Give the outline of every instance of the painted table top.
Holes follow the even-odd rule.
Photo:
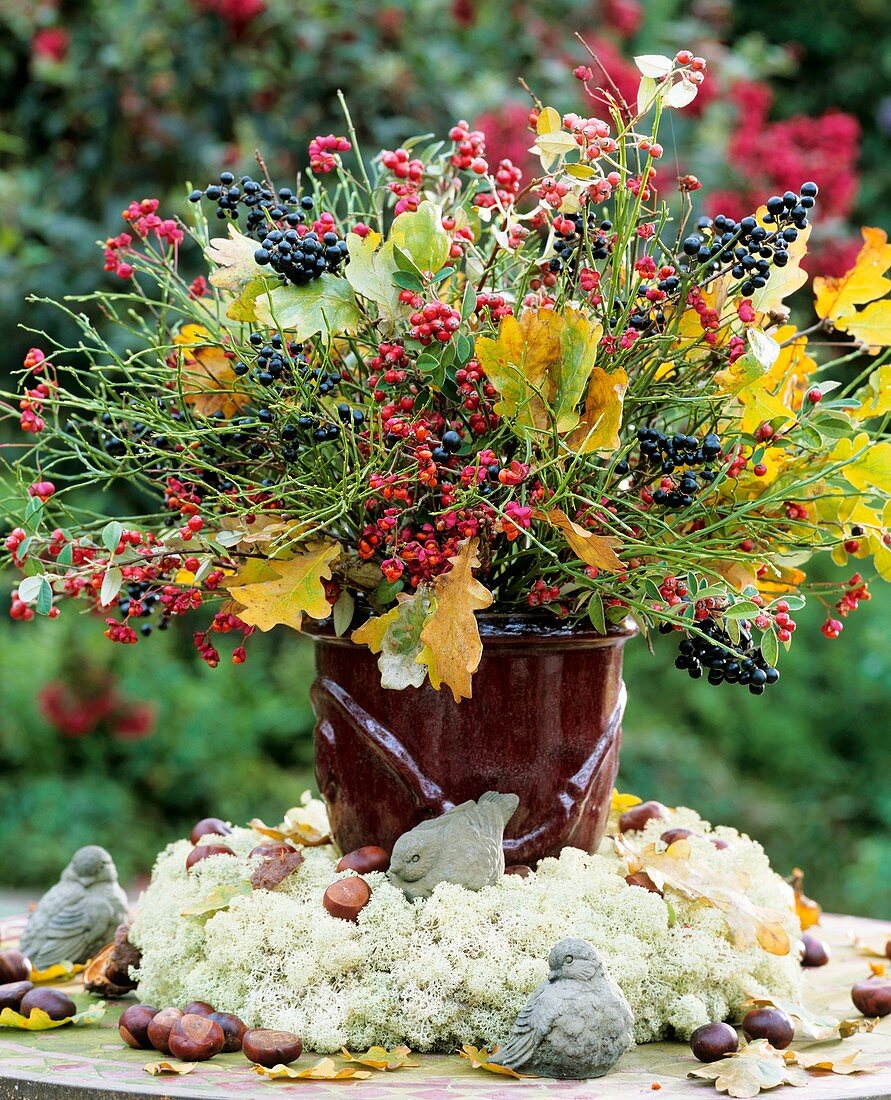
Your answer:
[[[119,1039],[115,1022],[127,1002],[110,1002],[106,1016],[98,1026],[31,1032],[0,1029],[0,1100],[133,1100],[138,1097],[252,1100],[280,1091],[318,1100],[346,1092],[363,1100],[502,1100],[522,1094],[531,1097],[553,1096],[567,1100],[655,1095],[668,1098],[704,1099],[721,1096],[710,1082],[688,1080],[687,1073],[698,1065],[685,1044],[665,1042],[644,1045],[626,1054],[609,1076],[590,1082],[562,1082],[545,1079],[514,1080],[474,1069],[460,1056],[417,1056],[420,1066],[389,1073],[375,1072],[369,1080],[317,1081],[270,1081],[257,1077],[241,1054],[225,1055],[197,1065],[187,1076],[150,1077],[143,1067],[161,1056],[126,1048]],[[868,959],[856,953],[848,938],[853,933],[877,942],[891,934],[891,925],[848,916],[825,916],[817,932],[833,949],[830,965],[806,972],[806,1006],[846,1018],[856,1016],[848,994],[852,983],[868,973]],[[804,1100],[891,1099],[891,1016],[884,1018],[873,1032],[845,1040],[844,1050],[861,1049],[879,1064],[874,1072],[855,1075],[811,1074],[805,1092],[788,1093]],[[22,918],[0,924],[4,947],[12,946]],[[293,1068],[306,1068],[319,1059],[305,1054]],[[74,995],[81,1009],[93,1000],[81,991]],[[65,987],[72,993],[78,988],[76,980]]]

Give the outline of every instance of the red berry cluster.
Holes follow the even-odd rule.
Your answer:
[[[330,172],[337,166],[338,162],[336,154],[346,152],[351,149],[351,143],[344,137],[330,134],[325,136],[316,136],[310,142],[308,148],[311,169],[316,173],[322,174]]]
[[[514,165],[510,159],[505,158],[500,161],[494,174],[495,190],[491,191],[478,193],[473,200],[476,206],[482,208],[490,208],[496,205],[496,200],[504,208],[512,206],[520,192],[522,179],[522,170]]]
[[[423,162],[417,158],[411,158],[407,150],[399,148],[395,150],[384,150],[381,157],[381,162],[397,179],[389,184],[389,190],[399,198],[394,211],[397,215],[406,210],[416,210],[420,202],[420,192],[425,169]]]
[[[438,300],[432,300],[410,316],[409,320],[411,327],[410,332],[411,336],[425,346],[435,340],[446,344],[454,335],[460,326],[461,320],[459,311]]]
[[[485,134],[479,130],[471,130],[468,121],[461,120],[450,129],[448,136],[457,145],[450,161],[458,169],[469,170],[478,175],[485,175],[488,171],[488,164],[485,158]]]
[[[528,606],[533,607],[545,606],[557,602],[560,598],[560,590],[559,586],[548,586],[546,582],[539,578],[533,584],[527,595],[526,600]]]

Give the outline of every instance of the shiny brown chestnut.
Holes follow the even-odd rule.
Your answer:
[[[194,865],[204,859],[218,855],[227,855],[234,856],[235,852],[229,847],[224,845],[208,844],[198,844],[189,854],[186,861],[186,868],[188,872]]]
[[[619,819],[619,831],[623,832],[640,831],[651,819],[666,819],[668,815],[668,808],[658,801],[647,801],[634,806],[622,814]]]
[[[192,844],[197,844],[202,837],[209,835],[228,836],[234,831],[230,825],[218,818],[210,817],[201,820],[196,823],[191,830],[189,838]]]
[[[169,1051],[174,1056],[184,1061],[203,1061],[212,1058],[222,1050],[225,1042],[225,1035],[220,1025],[209,1017],[188,1012],[178,1019],[169,1033],[168,1042]]]
[[[119,1033],[124,1042],[129,1046],[135,1049],[151,1049],[153,1045],[148,1035],[148,1026],[159,1011],[156,1007],[144,1004],[134,1004],[126,1007],[119,1020]]]
[[[718,1061],[726,1055],[735,1053],[739,1047],[739,1039],[736,1030],[726,1022],[713,1022],[701,1026],[694,1031],[690,1038],[691,1051],[698,1060],[707,1063]]]
[[[505,875],[514,875],[524,879],[533,873],[532,868],[527,865],[521,864],[507,866],[505,869]]]
[[[292,1032],[257,1028],[248,1030],[243,1036],[242,1049],[247,1059],[268,1069],[280,1064],[287,1065],[300,1057],[303,1047],[301,1038]]]
[[[869,1017],[883,1017],[891,1014],[891,978],[878,975],[873,975],[854,984],[851,992],[852,1000],[858,1011]]]
[[[379,871],[385,871],[389,868],[390,857],[386,850],[378,846],[367,845],[344,854],[336,866],[338,872],[349,870],[362,874]]]
[[[794,1036],[794,1023],[788,1014],[778,1008],[766,1006],[752,1009],[745,1016],[742,1022],[743,1030],[748,1040],[766,1039],[776,1050],[782,1050],[789,1046]]]
[[[682,827],[678,827],[667,830],[660,835],[660,840],[667,845],[670,845],[678,840],[687,838],[694,835],[693,831]]]
[[[363,879],[356,877],[350,877],[333,882],[326,890],[323,897],[323,905],[330,915],[336,918],[353,921],[357,920],[359,913],[369,901],[371,896],[371,889]]]
[[[222,1028],[224,1035],[223,1053],[233,1053],[242,1049],[243,1038],[247,1028],[243,1021],[237,1016],[231,1013],[221,1012],[213,1012],[210,1017]]]
[[[178,1008],[165,1008],[157,1013],[149,1023],[147,1027],[147,1037],[153,1048],[163,1054],[170,1055],[169,1038],[172,1029],[183,1014]]]
[[[802,967],[814,968],[826,965],[830,959],[829,949],[825,943],[814,936],[806,933],[801,936],[801,954],[800,961]]]
[[[19,1007],[22,999],[28,991],[34,988],[33,982],[28,981],[17,981],[0,985],[0,1011],[5,1008],[10,1008],[15,1011],[19,1011]]]
[[[182,1010],[184,1015],[192,1014],[210,1017],[215,1011],[214,1006],[204,1001],[193,1001],[185,1006]]]
[[[14,982],[31,980],[32,965],[30,959],[18,950],[8,949],[0,952],[0,983],[5,984]]]
[[[42,988],[32,988],[22,997],[19,1008],[20,1015],[28,1018],[34,1009],[39,1009],[46,1013],[52,1020],[57,1021],[72,1017],[78,1012],[74,1001],[66,994],[54,989]]]

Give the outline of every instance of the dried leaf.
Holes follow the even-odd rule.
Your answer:
[[[263,269],[254,261],[254,255],[259,246],[257,242],[242,234],[230,223],[228,238],[212,238],[205,251],[205,257],[219,268],[211,274],[209,280],[214,287],[231,291],[237,294],[255,277],[263,274]]]
[[[563,511],[555,507],[546,511],[534,509],[533,518],[547,522],[562,532],[566,541],[579,558],[587,564],[608,571],[620,571],[626,568],[624,564],[616,555],[615,548],[621,546],[621,540],[612,536],[597,535],[571,520]]]
[[[840,1021],[838,1029],[840,1039],[846,1039],[856,1034],[872,1032],[880,1022],[880,1017],[869,1018],[863,1017],[859,1017]]]
[[[410,1060],[411,1050],[406,1046],[400,1046],[389,1051],[385,1048],[380,1046],[373,1046],[363,1054],[351,1054],[346,1048],[342,1048],[342,1057],[349,1062],[353,1062],[379,1070],[394,1071],[404,1067],[413,1068],[420,1066],[419,1062]]]
[[[782,1053],[762,1039],[744,1046],[736,1053],[724,1057],[717,1062],[699,1067],[689,1072],[687,1077],[713,1081],[717,1090],[736,1098],[749,1098],[757,1096],[760,1092],[786,1084],[800,1087],[808,1084],[808,1077],[801,1069],[788,1064]]]
[[[39,1008],[33,1008],[27,1017],[7,1007],[0,1011],[0,1026],[32,1031],[40,1031],[54,1029],[69,1024],[76,1026],[88,1026],[99,1022],[105,1014],[106,1004],[103,1000],[72,1016],[59,1020],[52,1020],[48,1014]]]
[[[451,570],[436,577],[433,583],[433,609],[419,635],[424,647],[417,659],[427,667],[431,685],[438,691],[444,682],[449,686],[456,702],[471,697],[471,677],[478,667],[482,654],[482,644],[474,612],[492,605],[493,596],[473,575],[473,569],[480,566],[477,551],[479,540],[475,538],[462,541],[457,555],[449,559],[452,564]]]
[[[353,289],[345,278],[324,272],[320,277],[303,286],[288,285],[275,288],[264,298],[257,298],[255,306],[256,316],[260,322],[287,330],[295,341],[302,342],[319,333],[325,339],[353,330],[360,324],[362,317]]]
[[[181,916],[199,916],[218,911],[228,908],[235,897],[248,895],[252,892],[249,883],[244,882],[233,885],[219,885],[205,898],[181,911]]]
[[[264,859],[251,875],[250,882],[255,889],[273,890],[298,869],[305,860],[301,852],[278,851]]]
[[[521,1074],[511,1068],[488,1061],[500,1048],[496,1046],[490,1051],[485,1048],[478,1048],[465,1043],[458,1053],[462,1057],[468,1060],[474,1069],[483,1069],[495,1074],[507,1076],[519,1079],[537,1076],[528,1074]]]
[[[426,676],[426,667],[417,661],[424,647],[420,636],[434,606],[426,589],[419,589],[412,596],[399,593],[397,606],[382,616],[373,617],[352,633],[352,642],[366,645],[375,653],[380,654],[378,664],[381,674],[381,687],[388,689],[400,690],[409,686],[420,687]]]
[[[876,1062],[860,1050],[856,1050],[844,1054],[840,1052],[837,1056],[831,1051],[810,1050],[806,1052],[789,1051],[788,1054],[794,1055],[795,1063],[805,1069],[823,1071],[841,1075],[848,1075],[863,1072],[868,1072],[879,1068]]]
[[[37,984],[55,982],[66,982],[86,969],[84,964],[76,964],[69,961],[63,961],[42,969],[32,969],[30,979],[32,983]]]
[[[849,939],[853,947],[858,954],[879,958],[887,961],[891,956],[891,928],[887,931],[863,936],[853,932],[849,932]]]
[[[798,916],[802,932],[818,924],[822,913],[820,906],[804,894],[803,889],[804,871],[795,867],[788,881],[793,890],[796,915]],[[791,591],[797,587],[797,578],[791,578],[789,586],[777,588],[782,592]],[[801,574],[801,580],[804,581],[804,574]],[[763,585],[760,591],[765,591]]]
[[[257,818],[251,820],[250,825],[254,830],[262,835],[278,841],[294,841],[306,847],[322,846],[330,841],[330,833],[327,818],[320,804],[312,799],[308,791],[301,798],[301,805],[288,810],[281,825],[277,827],[269,827]]]
[[[196,1068],[197,1063],[193,1062],[191,1063],[179,1061],[174,1059],[145,1064],[143,1068],[149,1074],[153,1076],[168,1075],[185,1075],[190,1073]]]
[[[373,1076],[371,1072],[347,1067],[338,1069],[331,1058],[323,1058],[316,1065],[300,1070],[289,1067],[282,1064],[269,1068],[254,1064],[252,1067],[255,1073],[272,1080],[288,1079],[293,1080],[320,1080],[329,1081],[351,1079],[367,1079]]]
[[[630,874],[643,869],[661,891],[668,886],[690,898],[718,908],[723,913],[736,943],[748,946],[755,940],[767,953],[781,956],[790,953],[791,941],[784,925],[787,915],[779,911],[755,905],[746,896],[748,880],[740,871],[719,873],[709,868],[695,866],[693,850],[686,839],[680,839],[661,852],[653,842],[641,848],[625,834],[613,838],[614,847],[627,861]]]
[[[272,560],[268,564],[276,575],[275,579],[239,585],[239,575],[234,576],[226,587],[230,594],[241,606],[239,617],[245,622],[267,631],[280,624],[300,630],[304,613],[318,620],[328,617],[331,611],[322,581],[331,577],[330,562],[340,555],[340,543],[325,541],[286,560]]]
[[[234,359],[220,346],[207,343],[211,335],[202,325],[186,324],[174,338],[174,342],[181,350],[180,380],[184,402],[201,415],[209,417],[221,412],[227,420],[235,415],[250,401],[250,395],[238,388],[239,381],[233,369]]]

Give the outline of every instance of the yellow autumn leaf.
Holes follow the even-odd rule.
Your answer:
[[[388,689],[401,690],[408,686],[420,687],[426,675],[425,667],[417,662],[423,647],[420,634],[434,607],[427,591],[419,589],[415,594],[407,595],[401,592],[397,597],[397,605],[384,615],[372,617],[354,631],[351,637],[353,642],[366,645],[379,656],[378,664],[381,674],[381,686]]]
[[[857,307],[885,296],[891,288],[891,279],[885,278],[885,273],[891,266],[891,246],[888,242],[886,233],[880,228],[862,227],[861,232],[864,242],[853,267],[841,277],[818,277],[814,278],[815,310],[820,318],[835,324],[839,319],[851,316]]]
[[[432,586],[434,607],[419,636],[424,648],[417,658],[418,663],[426,665],[431,685],[438,691],[444,682],[451,690],[455,701],[472,696],[471,679],[481,660],[482,644],[474,612],[490,606],[494,597],[473,575],[473,569],[481,566],[477,554],[479,539],[473,538],[463,542],[457,555],[449,559],[452,564],[451,570],[436,577]]]
[[[185,1075],[191,1073],[197,1066],[196,1062],[188,1063],[173,1059],[150,1063],[146,1063],[143,1068],[149,1074],[153,1076],[172,1075]]]
[[[625,394],[628,384],[628,375],[622,367],[609,374],[597,366],[591,372],[583,413],[578,427],[567,439],[567,445],[578,453],[613,453],[620,445],[619,431],[622,420]]]
[[[553,508],[546,510],[533,510],[533,518],[546,522],[561,531],[570,547],[582,561],[599,569],[613,572],[620,571],[626,567],[615,552],[615,548],[621,545],[621,540],[616,537],[597,535],[571,520],[561,509]]]
[[[256,1064],[252,1066],[253,1071],[263,1077],[273,1080],[312,1080],[331,1081],[352,1079],[357,1080],[364,1080],[373,1076],[369,1070],[361,1070],[350,1067],[344,1067],[339,1069],[331,1058],[324,1058],[314,1065],[303,1069],[297,1069],[281,1064],[269,1068]]]
[[[30,980],[35,984],[54,982],[65,982],[84,970],[85,966],[81,964],[76,964],[69,961],[63,961],[42,969],[32,969]]]
[[[407,307],[400,306],[399,297],[400,290],[393,282],[392,277],[398,269],[395,259],[394,241],[387,241],[381,248],[381,234],[370,230],[364,238],[353,232],[347,234],[347,246],[350,259],[344,270],[345,276],[356,293],[373,302],[379,307],[382,316],[392,321],[400,312],[407,312]]]
[[[871,440],[867,433],[863,432],[852,438],[840,438],[829,456],[829,463],[845,463],[840,472],[851,485],[862,492],[876,491],[886,496],[891,494],[891,441],[885,440],[878,442]]]
[[[276,575],[273,579],[239,585],[239,574],[235,575],[226,587],[230,595],[242,607],[238,614],[243,621],[267,632],[277,625],[286,625],[300,631],[304,614],[319,620],[327,617],[331,612],[322,581],[331,577],[330,563],[340,555],[341,548],[338,542],[323,542],[286,560],[272,560],[267,564]]]
[[[70,1024],[77,1026],[88,1026],[99,1022],[105,1014],[107,1002],[101,1001],[72,1016],[57,1020],[53,1019],[41,1008],[33,1008],[27,1017],[9,1007],[3,1008],[0,1012],[0,1028],[5,1027],[33,1031],[50,1030]]]
[[[470,1044],[464,1044],[459,1052],[459,1056],[466,1059],[474,1069],[482,1069],[495,1074],[507,1076],[519,1079],[532,1077],[536,1075],[522,1074],[506,1066],[488,1061],[497,1053],[500,1048],[496,1046],[490,1051],[485,1048],[478,1048]]]
[[[796,1064],[807,1070],[815,1070],[844,1075],[873,1071],[879,1068],[879,1064],[859,1049],[848,1052],[846,1047],[844,1053],[826,1050],[802,1052],[794,1052]]]
[[[363,1054],[351,1054],[347,1048],[342,1048],[342,1055],[345,1061],[358,1063],[378,1070],[393,1071],[403,1068],[415,1068],[419,1066],[419,1062],[410,1060],[411,1051],[409,1047],[403,1045],[390,1050],[380,1046],[371,1047]]]
[[[174,343],[181,349],[180,378],[184,401],[202,415],[209,417],[221,412],[226,419],[233,418],[250,400],[250,395],[238,388],[238,378],[233,369],[235,360],[220,346],[206,343],[211,338],[208,330],[198,324],[186,324],[174,338]]]
[[[891,346],[891,300],[874,301],[854,314],[839,319],[834,323],[835,328],[846,333],[862,344],[867,353],[875,355],[883,348]]]
[[[854,398],[860,401],[859,408],[848,410],[850,416],[859,421],[885,415],[891,411],[891,364],[884,364],[872,372],[865,384],[854,393]]]
[[[613,837],[613,843],[619,855],[625,859],[630,873],[645,871],[660,890],[669,887],[692,899],[714,907],[722,912],[735,941],[740,946],[750,946],[756,941],[766,953],[781,956],[789,954],[792,942],[785,927],[788,916],[780,911],[754,904],[747,897],[749,882],[747,876],[738,870],[719,873],[708,867],[698,865],[696,855],[686,839],[677,840],[661,851],[654,843],[643,845],[623,834]]]

